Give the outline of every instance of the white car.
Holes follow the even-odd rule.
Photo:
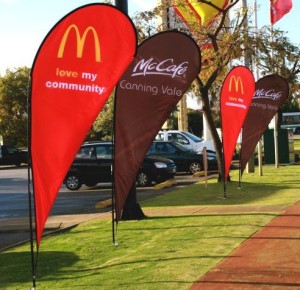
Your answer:
[[[210,141],[204,141],[200,138],[190,133],[190,132],[178,130],[161,130],[163,131],[159,131],[159,132],[155,138],[156,141],[174,141],[179,143],[189,149],[191,149],[197,152],[202,153],[204,146],[209,151],[215,152],[214,144]]]

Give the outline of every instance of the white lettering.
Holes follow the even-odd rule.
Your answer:
[[[255,95],[254,93],[253,99],[259,99],[265,98],[275,100],[277,100],[281,98],[283,93],[282,91],[275,92],[275,90],[273,89],[268,90],[260,89],[261,90],[256,90]]]
[[[177,90],[177,88],[176,87],[172,88],[169,88],[167,85],[166,87],[162,85],[162,90],[163,94],[171,95],[176,96],[180,96],[182,95],[182,91],[181,90]]]
[[[143,59],[137,63],[133,70],[132,76],[139,76],[144,75],[142,76],[151,75],[162,75],[171,76],[172,78],[177,77],[182,77],[187,70],[188,68],[188,63],[187,61],[183,62],[178,65],[174,64],[174,59],[167,59],[160,62],[156,62],[153,58],[151,58],[147,60]]]
[[[105,87],[101,87],[97,85],[94,84],[90,85],[81,84],[64,82],[46,81],[45,85],[47,88],[54,89],[68,90],[77,91],[82,91],[94,93],[101,95],[106,91],[106,88]]]
[[[265,110],[267,106],[265,105],[267,104],[253,102],[251,104],[252,107],[262,108],[261,109]]]
[[[86,72],[82,72],[82,79],[86,79],[90,80],[95,81],[97,77],[97,74],[90,73]]]
[[[224,103],[226,104],[226,106],[238,107],[244,109],[246,109],[246,107],[247,106],[240,104],[229,102]]]
[[[127,82],[126,80],[122,80],[120,83],[120,87],[123,89],[128,90],[133,90],[145,92],[149,92],[153,95],[157,95],[159,90],[157,86],[153,86],[145,84],[139,84]]]

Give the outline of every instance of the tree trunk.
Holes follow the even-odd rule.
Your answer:
[[[219,178],[219,182],[223,180],[223,171],[224,173],[223,167],[222,144],[215,125],[210,107],[208,93],[205,89],[200,89],[203,105],[203,111],[205,115],[211,135],[214,146],[216,150],[218,167]]]
[[[134,183],[130,190],[130,191],[126,200],[125,205],[122,212],[120,220],[140,220],[146,218],[146,217],[141,208],[139,204],[138,202],[137,204],[136,191],[136,187],[135,183]]]

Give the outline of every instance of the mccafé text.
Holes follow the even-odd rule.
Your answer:
[[[256,91],[253,97],[253,99],[261,98],[265,98],[275,100],[280,99],[282,96],[283,91],[277,91],[277,92],[273,89],[268,90],[262,89],[260,89]]]
[[[172,78],[177,77],[182,77],[187,70],[188,66],[188,62],[186,61],[176,65],[174,59],[168,59],[160,61],[161,62],[156,61],[152,58],[151,58],[147,60],[143,59],[138,62],[135,66],[132,73],[132,76],[139,76],[144,75],[142,76],[151,75],[162,75],[171,76]]]

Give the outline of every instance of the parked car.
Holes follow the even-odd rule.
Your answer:
[[[66,176],[65,181],[66,187],[70,190],[77,190],[84,184],[92,187],[99,183],[108,182],[112,182],[112,154],[113,148],[111,142],[100,142],[98,143],[91,143],[82,145],[75,159]],[[150,186],[153,182],[158,183],[173,178],[176,174],[176,166],[174,162],[165,158],[159,157],[155,158],[150,156],[146,156],[140,168],[136,177],[136,181],[137,185],[142,187],[146,186]]]
[[[164,157],[173,160],[175,163],[177,168],[177,172],[184,172],[195,173],[199,171],[202,171],[204,167],[203,162],[203,157],[202,153],[198,153],[190,149],[188,149],[184,146],[176,142],[162,141],[154,141],[147,152],[152,156],[159,157]],[[217,158],[215,153],[208,152],[208,170],[211,171],[217,170]]]
[[[13,146],[7,145],[1,145],[0,148],[0,165],[16,165],[18,166],[23,163],[27,163],[27,152],[28,151],[19,149]]]
[[[182,145],[188,149],[191,149],[197,152],[202,152],[204,147],[206,147],[206,150],[211,152],[215,152],[215,149],[212,141],[204,141],[200,138],[199,137],[192,134],[190,132],[178,130],[161,130],[163,131],[159,131],[159,132],[155,138],[156,141],[172,141],[177,142]]]

